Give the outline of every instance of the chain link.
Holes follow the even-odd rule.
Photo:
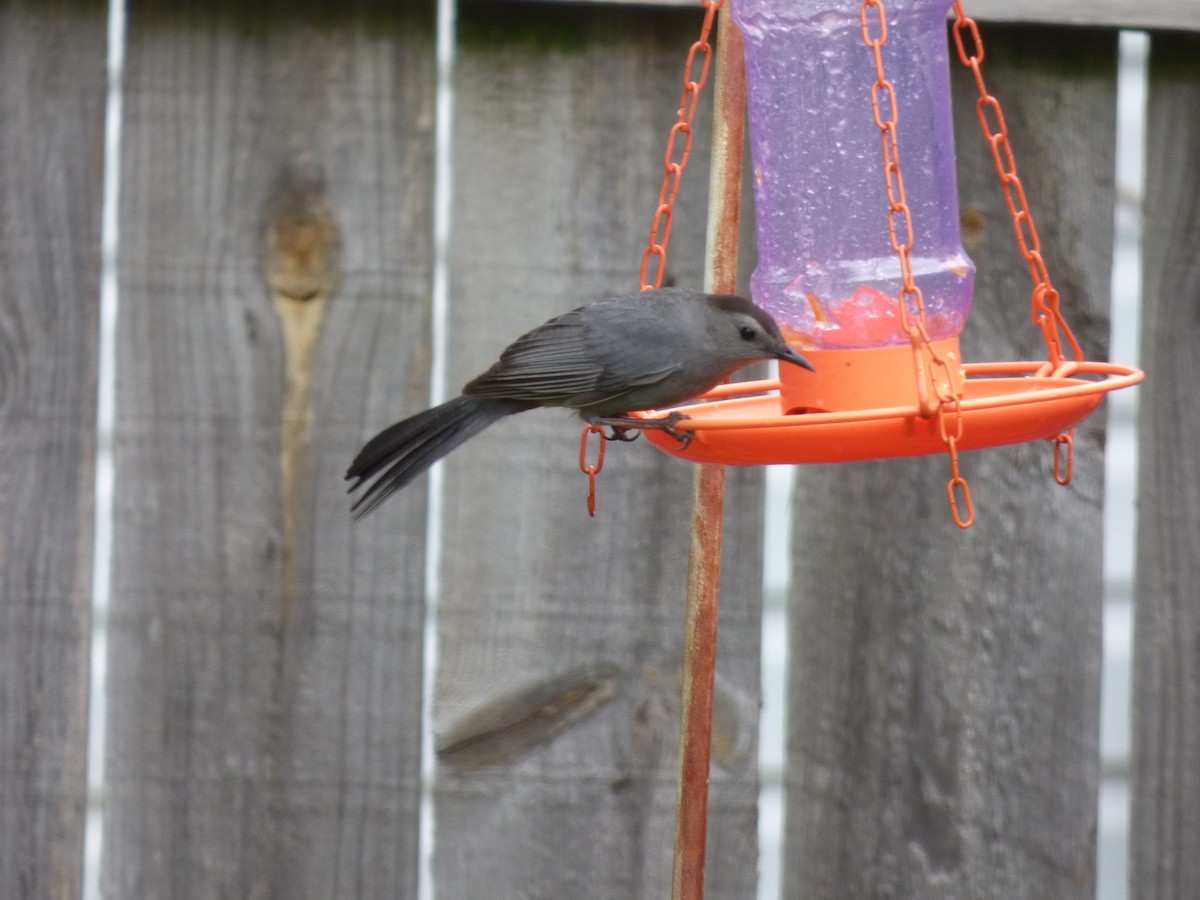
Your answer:
[[[1043,334],[1050,362],[1056,368],[1065,362],[1063,347],[1064,339],[1076,362],[1082,359],[1081,348],[1061,313],[1058,292],[1053,286],[1042,254],[1039,236],[1017,169],[1000,103],[987,89],[981,69],[985,54],[984,47],[976,22],[965,14],[960,0],[954,0],[952,35],[960,62],[972,72],[979,94],[976,110],[983,134],[991,149],[1006,205],[1013,220],[1013,225],[1019,249],[1027,264],[1034,287],[1031,302],[1031,317]]]
[[[682,177],[690,156],[693,133],[693,122],[701,92],[708,79],[712,53],[709,37],[723,0],[704,0],[705,14],[699,38],[690,48],[684,70],[684,86],[677,114],[677,120],[670,130],[664,160],[664,174],[647,246],[643,256],[640,273],[642,291],[661,287],[667,264],[667,250],[669,243],[675,202],[679,192]],[[649,277],[652,258],[657,260],[653,278]]]
[[[1053,475],[1056,482],[1060,485],[1068,485],[1073,477],[1074,457],[1074,441],[1075,429],[1073,428],[1067,432],[1054,437]]]
[[[1018,247],[1027,264],[1033,285],[1031,300],[1031,319],[1042,332],[1051,369],[1057,369],[1067,361],[1063,347],[1064,340],[1076,362],[1083,359],[1081,347],[1062,315],[1059,292],[1054,288],[1043,256],[1036,226],[1019,176],[1000,102],[987,90],[981,68],[985,55],[984,46],[976,22],[965,14],[960,0],[954,0],[952,34],[960,62],[971,71],[979,93],[976,108],[982,132],[991,149],[1006,205],[1011,216]],[[1069,484],[1073,474],[1074,452],[1073,430],[1054,439],[1054,478],[1061,485]]]
[[[970,527],[975,517],[969,486],[960,473],[957,448],[963,432],[962,411],[954,369],[935,349],[928,333],[923,293],[913,277],[911,262],[914,235],[911,212],[907,203],[900,161],[898,137],[898,106],[894,87],[885,74],[883,48],[888,38],[886,12],[882,0],[864,0],[860,9],[863,41],[872,52],[875,66],[875,79],[870,94],[875,123],[880,130],[888,206],[888,232],[891,245],[900,262],[902,285],[897,301],[901,324],[909,338],[912,348],[920,414],[926,418],[936,415],[940,438],[946,443],[950,455],[951,478],[947,485],[949,503],[955,523],[962,528]]]
[[[871,88],[871,102],[875,122],[880,131],[888,202],[888,228],[890,244],[899,259],[902,283],[898,304],[901,324],[913,347],[915,364],[918,374],[921,415],[931,417],[941,405],[956,404],[951,367],[933,348],[928,334],[923,292],[915,282],[911,264],[911,252],[915,241],[910,207],[907,203],[900,161],[898,137],[898,110],[894,86],[886,77],[882,51],[888,37],[886,14],[882,0],[864,0],[860,12],[863,41],[873,52],[876,79]],[[926,352],[940,374],[928,371],[921,358]],[[876,34],[872,31],[871,12],[875,18]],[[938,402],[931,396],[930,382]]]
[[[957,474],[953,474],[947,485],[947,495],[953,519],[956,525],[963,529],[970,528],[974,521],[974,511],[972,498],[968,482]],[[950,451],[954,473],[957,473],[957,448],[951,444]],[[962,500],[961,508],[959,500],[960,495]]]
[[[596,478],[603,466],[607,443],[604,434],[603,426],[594,424],[584,425],[581,435],[580,460],[580,468],[583,473],[588,476],[589,490],[587,501],[587,508],[590,517],[595,517],[596,501]],[[590,439],[593,434],[599,435],[599,443],[595,463],[589,463],[589,447]]]
[[[664,174],[647,244],[640,267],[641,290],[645,291],[661,287],[665,273],[675,203],[680,189],[683,174],[688,164],[693,139],[693,123],[702,90],[707,83],[712,59],[712,47],[709,40],[717,13],[725,0],[703,0],[705,15],[698,40],[691,45],[684,65],[683,89],[677,113],[677,120],[670,130],[664,155]],[[581,438],[580,468],[589,478],[588,513],[595,517],[597,476],[603,467],[606,442],[602,428],[593,425],[583,427]],[[588,463],[588,444],[592,433],[600,434],[600,443],[595,463]],[[657,260],[653,278],[648,277],[652,260]]]

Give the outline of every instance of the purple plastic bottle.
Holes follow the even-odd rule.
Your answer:
[[[777,318],[791,341],[805,348],[836,349],[909,345],[896,304],[901,287],[899,259],[890,245],[880,132],[871,109],[871,88],[875,80],[873,53],[863,40],[860,0],[732,0],[732,16],[744,33],[758,240],[759,262],[750,282],[754,299]],[[956,337],[966,320],[972,297],[974,266],[961,247],[949,86],[946,18],[952,0],[886,0],[888,38],[884,48],[885,71],[897,95],[900,161],[915,234],[911,257],[915,280],[923,292],[928,333],[934,341]],[[873,36],[879,24],[871,18]]]

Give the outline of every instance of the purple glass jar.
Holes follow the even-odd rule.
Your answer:
[[[838,349],[908,345],[896,301],[901,289],[900,265],[888,236],[888,208],[880,136],[871,108],[871,88],[875,81],[873,55],[863,38],[859,0],[732,0],[732,16],[744,34],[757,224],[759,261],[750,283],[754,300],[776,317],[791,341],[804,348]],[[935,341],[956,337],[966,320],[972,297],[974,266],[961,246],[949,85],[946,17],[952,0],[885,0],[889,35],[883,49],[886,76],[893,84],[897,101],[900,160],[915,240],[910,256],[915,279],[923,294],[929,335]]]

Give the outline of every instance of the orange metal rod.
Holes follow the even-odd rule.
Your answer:
[[[681,731],[680,768],[672,890],[673,900],[703,900],[704,889],[709,781],[722,550],[725,468],[717,464],[700,464],[696,471],[693,496],[692,534],[689,561]],[[745,118],[745,84],[742,36],[731,20],[726,2],[719,11],[714,110],[706,291],[732,294],[736,288],[737,260]]]
[[[676,900],[703,900],[704,890],[711,743],[723,529],[725,466],[706,463],[697,466],[693,497],[692,536],[689,565],[681,728],[680,777],[678,790],[672,897]]]

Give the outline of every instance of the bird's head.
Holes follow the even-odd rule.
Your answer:
[[[744,360],[775,359],[801,366],[811,371],[813,367],[807,359],[787,344],[775,320],[766,312],[745,298],[733,295],[711,295],[707,298],[710,311],[710,331],[720,350],[732,359]]]

